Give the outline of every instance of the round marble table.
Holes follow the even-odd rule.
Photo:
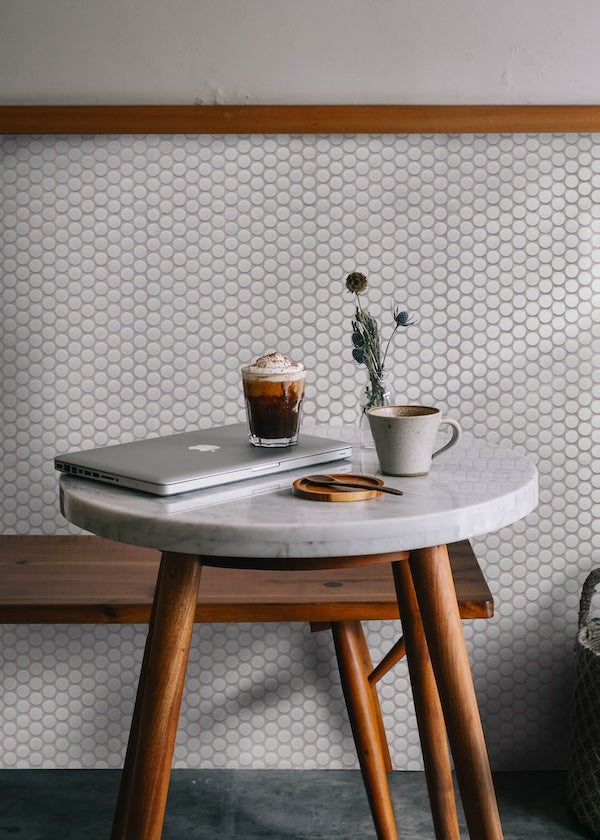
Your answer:
[[[461,797],[471,836],[483,840],[503,837],[445,544],[495,531],[524,517],[537,505],[537,473],[528,459],[504,447],[487,444],[465,435],[454,449],[434,462],[428,476],[384,479],[405,492],[401,497],[383,494],[375,499],[345,503],[326,503],[298,498],[291,491],[293,479],[314,471],[379,474],[374,450],[358,449],[352,463],[342,461],[322,467],[164,498],[152,496],[70,476],[60,479],[61,508],[68,521],[99,536],[135,545],[153,547],[163,552],[112,838],[160,838],[176,729],[202,565],[284,569],[335,568],[374,563],[392,563],[437,838],[459,838],[447,743],[451,746]],[[385,769],[362,766],[372,760],[368,737],[375,737],[367,699],[361,707],[361,687],[357,687],[350,712],[359,731],[357,742],[365,781],[377,777],[376,791],[368,791],[379,840],[395,840],[397,833],[388,797],[380,794],[385,785]]]

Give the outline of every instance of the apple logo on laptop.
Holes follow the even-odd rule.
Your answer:
[[[202,443],[187,447],[190,450],[194,450],[202,452],[214,452],[220,449],[221,447],[217,445],[209,444],[203,444]]]

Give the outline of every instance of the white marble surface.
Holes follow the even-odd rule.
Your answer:
[[[66,518],[80,528],[113,540],[165,550],[214,556],[283,558],[348,556],[411,549],[451,542],[495,531],[524,517],[536,507],[538,495],[537,471],[528,459],[510,450],[465,436],[454,449],[434,462],[429,475],[415,478],[384,477],[387,484],[403,489],[403,497],[385,495],[371,500],[342,503],[319,502],[297,498],[291,491],[292,480],[311,472],[350,472],[380,475],[374,450],[357,449],[353,462],[340,462],[307,470],[285,473],[271,479],[257,479],[214,490],[203,490],[164,499],[71,476],[61,476],[61,509]]]

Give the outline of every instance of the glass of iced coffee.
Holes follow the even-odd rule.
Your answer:
[[[252,365],[242,368],[242,376],[250,443],[256,446],[267,447],[286,447],[297,443],[300,423],[300,410],[304,393],[306,372],[302,364],[292,361],[280,353],[276,352],[259,358]]]

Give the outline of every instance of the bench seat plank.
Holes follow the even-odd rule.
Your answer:
[[[3,535],[0,539],[0,623],[148,623],[160,556],[158,551],[130,546],[93,536]],[[272,571],[203,567],[195,622],[300,621],[321,622],[399,618],[391,569],[387,564],[340,570]],[[464,541],[448,546],[462,618],[489,618],[493,613],[493,600],[469,541]]]

